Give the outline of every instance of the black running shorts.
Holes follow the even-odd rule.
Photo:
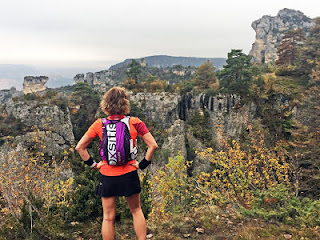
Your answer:
[[[139,177],[137,171],[133,171],[123,175],[117,176],[107,176],[100,174],[99,178],[99,182],[96,191],[97,195],[101,197],[121,196],[125,196],[127,197],[137,193],[141,193],[141,189]]]

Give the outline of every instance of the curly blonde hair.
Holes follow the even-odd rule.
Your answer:
[[[114,87],[110,89],[104,94],[100,103],[100,108],[101,106],[102,111],[108,115],[112,115],[116,114],[121,115],[127,115],[130,111],[129,97],[127,92],[125,88],[118,87]]]

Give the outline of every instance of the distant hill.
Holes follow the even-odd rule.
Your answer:
[[[156,55],[154,56],[150,56],[138,59],[134,59],[138,61],[142,59],[144,59],[145,60],[147,65],[151,67],[157,67],[162,68],[171,67],[174,65],[181,65],[186,67],[189,66],[193,66],[197,67],[201,65],[203,63],[208,60],[213,63],[213,64],[216,68],[217,69],[222,69],[224,64],[225,64],[226,59],[224,58],[208,58],[186,57],[179,57],[163,55]],[[121,62],[110,67],[111,70],[115,70],[123,67],[129,64],[132,60],[133,59],[126,59],[125,61]]]

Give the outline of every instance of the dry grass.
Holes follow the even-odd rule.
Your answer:
[[[249,218],[244,217],[236,212],[232,211],[226,211],[221,209],[216,206],[207,206],[192,210],[192,212],[171,214],[169,217],[162,219],[151,219],[147,220],[147,234],[152,234],[151,240],[180,240],[185,239],[218,240],[284,240],[286,236],[290,240],[313,240],[320,239],[320,228],[306,228],[275,223],[268,223],[262,220]],[[132,220],[127,219],[115,223],[115,240],[136,240]],[[101,239],[100,230],[101,224],[100,219],[98,221],[91,223],[92,226],[88,228],[88,225],[78,226],[77,231],[79,233],[74,235],[75,239],[81,240],[86,239]],[[203,233],[200,232],[202,228]]]

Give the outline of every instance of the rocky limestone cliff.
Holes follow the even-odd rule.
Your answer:
[[[239,96],[231,94],[232,95],[225,95],[207,96],[203,94],[197,95],[188,94],[183,96],[180,102],[179,111],[179,117],[183,120],[187,120],[189,115],[194,111],[208,111],[212,125],[213,134],[219,141],[219,136],[216,131],[216,126],[224,126],[225,135],[235,137],[239,136],[243,128],[248,122],[253,120],[256,112],[256,107],[254,103],[243,105],[241,104]]]
[[[35,101],[27,104],[23,102],[18,102],[12,105],[6,105],[5,110],[9,116],[11,113],[16,119],[20,119],[22,123],[30,127],[35,127],[48,130],[54,132],[58,134],[65,140],[66,144],[74,144],[74,139],[70,117],[68,109],[66,109],[66,112],[62,111],[58,106],[54,105],[50,105],[45,103],[40,103]]]
[[[12,98],[14,98],[22,96],[23,93],[21,91],[17,91],[15,87],[13,87],[9,89],[0,90],[0,105],[5,103],[10,102],[12,105],[13,101]]]
[[[95,89],[101,91],[101,92],[105,92],[107,89],[108,88],[116,85],[116,84],[111,78],[112,74],[113,76],[113,71],[111,70],[103,70],[101,71],[93,73],[91,72],[86,73],[86,78],[83,73],[77,74],[73,79],[76,84],[82,82],[87,83]]]
[[[283,36],[287,31],[302,28],[307,34],[314,25],[313,20],[305,16],[302,12],[286,8],[279,11],[275,17],[265,15],[261,18],[253,22],[251,26],[255,30],[256,34],[256,39],[249,54],[253,57],[253,61],[263,63],[270,63],[274,62],[277,58],[277,48],[279,45]]]
[[[23,89],[23,93],[25,94],[32,93],[41,92],[46,90],[46,85],[45,87],[46,82],[50,79],[46,76],[27,76],[25,77],[24,78]]]
[[[11,95],[7,93],[7,101],[0,101],[1,114],[4,116],[12,116],[12,118],[20,121],[27,129],[25,134],[14,137],[10,137],[10,141],[0,146],[0,155],[5,156],[7,151],[15,151],[11,149],[13,145],[18,146],[23,146],[35,136],[37,135],[46,146],[45,152],[49,155],[58,155],[65,149],[69,149],[75,142],[68,108],[64,109],[56,105],[52,104],[47,100],[40,102],[38,100],[30,101],[23,101],[18,98],[13,101],[11,98],[17,94],[13,91]]]
[[[179,119],[179,109],[180,95],[171,93],[164,92],[160,93],[153,93],[143,92],[135,94],[130,93],[130,100],[136,103],[141,110],[142,108],[145,119],[156,122],[162,126],[168,128],[173,124],[175,120]]]
[[[256,111],[256,107],[254,103],[242,105],[240,102],[240,97],[236,95],[223,95],[209,96],[202,94],[197,95],[189,94],[181,96],[177,94],[168,93],[162,92],[164,93],[139,93],[130,95],[130,100],[137,104],[142,111],[145,119],[159,123],[164,128],[168,129],[178,123],[177,120],[181,120],[186,121],[194,111],[201,111],[199,112],[208,111],[213,131],[214,131],[216,125],[224,126],[225,133],[229,136],[236,137],[240,134],[243,128],[249,121],[253,121]],[[218,137],[215,132],[214,136]]]
[[[164,149],[168,156],[174,157],[180,154],[186,159],[187,159],[187,151],[185,141],[186,143],[185,134],[185,122],[179,119],[175,121],[174,121],[173,125],[167,130],[168,136],[162,147],[162,151]],[[176,143],[180,143],[180,144],[178,144]],[[185,143],[183,144],[181,144],[181,143]]]
[[[0,160],[6,157],[8,153],[14,153],[18,151],[22,151],[23,149],[27,149],[30,145],[34,144],[34,141],[40,141],[44,147],[43,152],[49,156],[58,156],[62,153],[64,149],[69,149],[70,147],[69,143],[65,141],[63,137],[57,133],[50,131],[40,131],[38,132],[29,132],[23,135],[18,136],[14,137],[8,138],[4,144],[0,146]]]
[[[75,75],[73,79],[76,84],[82,82],[87,82],[84,78],[84,74],[82,73],[77,74],[76,77]]]
[[[249,120],[253,122],[256,112],[256,107],[254,103],[242,105],[240,101],[240,97],[236,95],[227,95],[207,96],[203,94],[194,95],[190,93],[182,96],[177,94],[165,93],[139,93],[130,95],[130,100],[137,104],[144,114],[144,119],[158,123],[163,129],[167,137],[159,151],[163,155],[161,160],[165,161],[165,157],[175,157],[180,152],[187,160],[188,154],[187,147],[194,150],[201,150],[206,148],[205,143],[195,137],[187,124],[193,124],[188,122],[189,118],[196,113],[204,114],[204,112],[209,113],[209,130],[213,136],[218,145],[221,137],[215,126],[219,125],[224,127],[224,133],[228,136],[238,138],[243,130],[248,124]],[[193,168],[194,172],[202,171],[210,166],[210,162],[199,158],[194,155]]]

